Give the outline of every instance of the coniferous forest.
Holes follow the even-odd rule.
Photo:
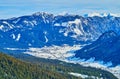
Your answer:
[[[105,79],[118,79],[115,76],[110,73],[109,72],[98,69],[88,67],[84,67],[77,64],[75,64],[67,63],[55,60],[50,60],[37,58],[30,56],[26,56],[26,58],[21,56],[21,57],[18,58],[20,59],[17,59],[8,55],[1,53],[0,54],[0,79],[83,79],[80,77],[76,77],[69,74],[69,72],[76,72],[82,74],[86,74],[90,76],[95,76],[100,78],[101,76]],[[92,79],[90,78],[89,78],[87,79]],[[22,57],[22,61],[21,59]],[[100,75],[101,74],[103,75]]]

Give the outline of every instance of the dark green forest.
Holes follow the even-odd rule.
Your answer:
[[[106,71],[100,70],[102,69],[97,69],[89,67],[84,67],[77,64],[75,64],[67,63],[56,60],[51,60],[38,58],[30,56],[20,56],[19,59],[17,59],[8,55],[1,53],[0,54],[0,79],[81,79],[83,78],[73,76],[68,74],[70,72],[77,72],[75,73],[85,74],[90,76],[103,77],[105,79],[118,79],[115,76],[110,73]],[[91,79],[93,78],[89,78],[87,79]],[[103,75],[100,75],[101,74]]]
[[[77,78],[73,76],[64,74],[65,73],[61,73],[53,71],[51,70],[53,69],[48,69],[53,67],[51,66],[47,66],[50,68],[46,68],[48,67],[44,65],[42,67],[42,63],[41,66],[35,65],[29,63],[25,63],[25,62],[19,60],[4,54],[0,53],[0,79],[80,79],[82,78]]]

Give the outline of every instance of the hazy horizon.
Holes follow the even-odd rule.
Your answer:
[[[2,0],[0,3],[0,19],[16,17],[25,15],[29,15],[37,12],[46,12],[54,14],[64,13],[64,12],[72,14],[77,14],[82,15],[87,13],[91,13],[95,12],[100,13],[112,13],[119,14],[120,12],[120,0],[100,0],[102,1],[92,0],[86,1],[80,0],[72,1],[66,0],[62,1],[58,0],[53,1],[53,0],[25,0],[18,1],[14,0],[10,1],[12,0]]]

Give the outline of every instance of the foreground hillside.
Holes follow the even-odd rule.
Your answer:
[[[49,60],[37,58],[29,56],[27,56],[25,57],[27,58],[23,58],[26,56],[20,56],[19,58],[21,58],[26,61],[29,62],[33,62],[32,64],[24,62],[7,55],[0,53],[0,79],[83,79],[80,77],[76,77],[69,74],[71,72],[79,73],[81,74],[88,75],[87,79],[88,78],[90,79],[94,77],[95,78],[113,79],[118,79],[115,76],[110,73],[109,72],[98,69],[88,67],[87,69],[87,67],[83,67],[79,65],[75,64],[66,63],[55,60]]]
[[[76,64],[68,63],[56,60],[47,59],[34,57],[34,56],[27,55],[23,54],[25,55],[19,54],[21,55],[16,54],[18,55],[14,55],[15,57],[27,62],[31,62],[30,63],[39,65],[40,68],[46,68],[44,69],[52,71],[56,72],[56,70],[58,74],[58,72],[61,73],[63,74],[61,75],[65,74],[67,75],[71,73],[77,73],[80,75],[79,77],[83,77],[81,78],[85,79],[83,78],[88,79],[94,79],[98,78],[99,79],[99,78],[108,79],[117,79],[114,75],[106,71],[99,69],[88,67],[84,67],[78,64]],[[73,76],[77,76],[78,78],[78,75],[77,74],[75,75]]]
[[[11,57],[4,54],[0,53],[0,79],[82,79],[79,77],[80,78],[73,77],[69,75],[67,75],[53,71],[52,72],[52,68],[51,70],[47,70],[46,66],[44,67],[45,66],[40,67],[36,65],[33,65],[29,63],[26,63]]]

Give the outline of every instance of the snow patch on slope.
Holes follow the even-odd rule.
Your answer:
[[[76,38],[78,38],[76,37],[84,34],[84,30],[82,26],[81,20],[79,19],[74,19],[76,20],[65,22],[60,23],[62,24],[58,23],[55,23],[54,26],[61,26],[66,28],[64,29],[60,29],[59,33],[63,33],[65,35],[63,36],[68,36],[70,34],[68,33],[73,33],[73,35],[71,35],[71,37]],[[87,24],[87,21],[84,22]]]
[[[80,19],[75,19],[74,21],[70,21],[67,23],[71,24],[75,23],[77,25],[81,22]]]
[[[8,22],[4,21],[2,22],[7,25],[8,25],[11,30],[13,28],[12,25],[11,26]]]
[[[101,78],[93,76],[90,76],[82,74],[71,72],[68,74],[78,77],[82,77],[84,79],[88,78],[95,79],[103,79],[101,76]]]
[[[18,34],[16,40],[17,41],[19,41],[20,40],[21,34]]]
[[[70,72],[69,74],[77,77],[87,78],[89,76],[87,75],[80,74],[78,73]]]
[[[11,36],[14,40],[16,38],[15,34],[12,34]]]
[[[48,39],[45,35],[45,41],[47,44],[48,40]]]
[[[54,26],[60,26],[60,24],[59,23],[55,23]]]
[[[0,27],[0,30],[3,30],[4,26],[2,24]]]

